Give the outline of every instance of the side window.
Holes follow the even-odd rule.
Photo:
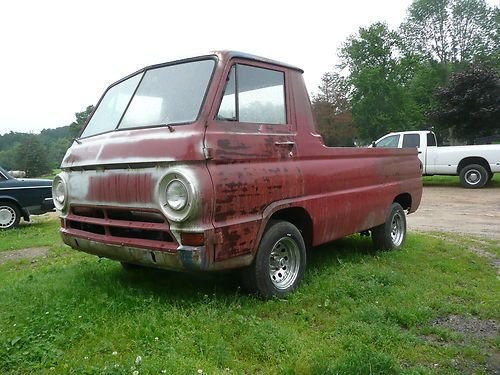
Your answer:
[[[217,117],[219,120],[253,123],[278,124],[286,124],[285,88],[284,83],[284,73],[272,70],[238,64],[233,66],[229,75],[220,108]]]
[[[403,143],[402,147],[405,148],[409,148],[420,147],[420,135],[418,134],[405,134],[403,138]]]
[[[433,133],[427,133],[427,146],[436,146],[437,144],[435,136]]]
[[[2,181],[6,181],[6,177],[1,173],[0,174],[0,183]]]
[[[376,145],[378,147],[393,148],[397,148],[398,146],[400,135],[391,135],[393,136],[389,136],[379,141]]]

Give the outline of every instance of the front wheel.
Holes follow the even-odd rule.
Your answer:
[[[376,250],[390,250],[402,248],[406,239],[407,224],[406,223],[406,215],[401,205],[397,203],[393,203],[390,208],[389,213],[384,223],[376,227],[371,230],[373,245]]]
[[[256,256],[252,265],[243,270],[242,276],[244,285],[251,291],[255,292],[265,299],[284,296],[290,293],[297,288],[303,278],[306,266],[306,247],[302,236],[299,230],[292,224],[286,221],[270,221],[260,243]]]
[[[8,202],[0,202],[0,228],[5,230],[15,228],[19,224],[21,216],[18,207],[14,203]]]
[[[464,167],[460,172],[460,180],[463,187],[468,188],[474,189],[481,188],[488,182],[488,171],[481,165],[475,164],[471,164]]]

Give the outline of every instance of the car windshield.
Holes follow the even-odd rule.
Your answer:
[[[134,128],[191,123],[197,119],[215,64],[214,59],[206,59],[153,68],[137,74],[113,86],[106,92],[89,122],[81,135],[82,138],[111,131],[117,129]]]
[[[8,172],[4,169],[1,166],[0,168],[0,181],[2,181],[7,180],[12,178]]]

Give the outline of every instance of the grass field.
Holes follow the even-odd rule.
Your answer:
[[[461,186],[460,181],[458,176],[441,176],[435,175],[437,176],[423,176],[423,182],[424,186]],[[500,173],[496,173],[493,178],[491,182],[484,188],[493,187],[500,187]]]
[[[46,175],[40,176],[37,178],[49,179],[53,180],[57,174],[59,174],[61,171],[61,169],[53,169],[51,173]]]
[[[47,256],[36,261],[20,260],[0,264],[0,374],[57,373],[84,374],[429,374],[487,373],[497,366],[500,340],[494,330],[480,333],[472,328],[486,324],[495,325],[500,311],[498,280],[491,256],[499,256],[500,243],[442,234],[426,235],[410,234],[405,248],[395,252],[372,252],[369,238],[355,236],[315,249],[308,254],[308,269],[304,282],[297,292],[285,299],[261,301],[240,291],[236,272],[209,274],[189,274],[152,270],[125,271],[118,263],[77,252],[63,246],[57,235],[57,219],[43,218],[10,232],[0,232],[0,252],[32,246],[48,246],[50,250]],[[450,317],[463,323],[463,329],[451,328],[439,323]]]

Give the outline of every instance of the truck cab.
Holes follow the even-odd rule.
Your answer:
[[[423,166],[423,175],[456,175],[460,176],[460,180],[463,187],[468,188],[482,188],[492,179],[495,173],[500,172],[500,145],[486,145],[454,146],[438,147],[436,137],[434,133],[430,131],[408,131],[404,132],[394,132],[386,135],[373,142],[372,147],[393,148],[417,148],[418,156]]]
[[[241,267],[243,285],[265,298],[288,294],[299,285],[306,268],[306,249],[358,232],[372,233],[375,248],[398,248],[404,244],[406,233],[406,214],[414,212],[419,206],[422,190],[420,165],[415,149],[327,148],[316,128],[301,68],[241,52],[221,51],[202,56],[146,67],[111,85],[103,95],[80,135],[67,152],[53,186],[54,200],[61,217],[61,234],[65,243],[77,250],[120,261],[126,267],[141,266],[190,271],[211,271]]]
[[[435,134],[430,131],[408,131],[406,132],[398,132],[390,133],[378,139],[377,141],[373,142],[373,147],[392,148],[417,148],[418,156],[424,167],[423,174],[433,174],[425,168],[429,167],[426,161],[427,152],[427,147],[437,147],[437,142]]]

